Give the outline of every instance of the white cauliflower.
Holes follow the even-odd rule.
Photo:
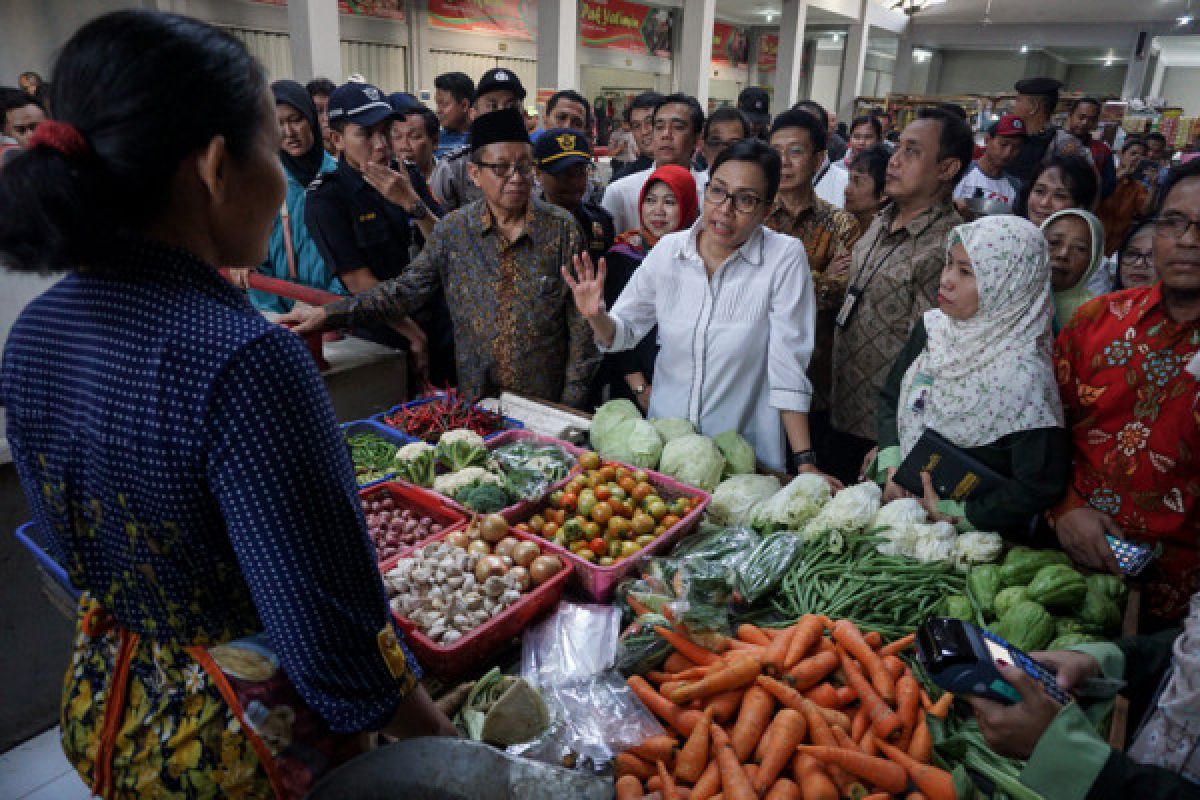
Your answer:
[[[433,485],[434,491],[452,498],[463,488],[474,483],[491,483],[503,489],[504,483],[503,479],[481,467],[467,467],[457,472],[444,474],[435,478]]]
[[[763,533],[787,530],[798,531],[821,510],[830,499],[831,494],[829,485],[821,476],[803,473],[793,478],[788,484],[757,506],[752,515],[752,526]]]
[[[882,493],[881,489],[873,482],[865,482],[844,489],[837,493],[805,527],[802,534],[805,541],[837,532],[846,535],[860,533],[868,528],[879,510]]]
[[[1003,540],[998,534],[983,532],[968,532],[957,536],[953,553],[953,562],[958,571],[967,572],[971,566],[995,561],[1001,553],[1003,548]]]
[[[937,522],[930,524],[920,524],[912,526],[916,534],[917,538],[912,556],[916,560],[924,563],[945,562],[950,561],[953,555],[957,534],[954,526],[947,522]]]
[[[395,456],[395,461],[399,462],[404,461],[412,461],[422,456],[427,452],[435,450],[433,446],[423,441],[417,441],[402,446],[397,452]]]
[[[903,524],[882,530],[878,534],[882,540],[877,546],[877,551],[884,555],[914,558],[917,542],[919,538],[919,532],[914,524]]]
[[[927,513],[919,500],[912,498],[902,498],[890,502],[880,508],[871,525],[872,529],[883,529],[887,528],[896,529],[927,522]]]
[[[441,435],[438,441],[441,444],[445,444],[449,445],[461,441],[471,446],[486,449],[485,443],[482,437],[472,430],[460,428],[447,431]]]

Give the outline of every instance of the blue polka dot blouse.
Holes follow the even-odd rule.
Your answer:
[[[265,320],[212,267],[181,251],[139,242],[124,249],[119,270],[73,272],[27,307],[10,333],[0,374],[0,398],[7,410],[8,439],[36,523],[49,533],[50,548],[78,586],[102,602],[120,624],[146,638],[207,646],[264,630],[297,690],[336,732],[376,729],[389,720],[401,698],[400,685],[381,653],[377,637],[391,622],[373,548],[366,534],[351,463],[322,382],[301,340]]]

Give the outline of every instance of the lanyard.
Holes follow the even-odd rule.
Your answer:
[[[906,236],[893,246],[878,262],[862,283],[851,285],[848,289],[842,306],[835,321],[839,328],[846,328],[857,307],[858,299],[863,295],[873,279],[880,271],[894,253],[908,240]],[[869,264],[883,235],[876,238],[863,261],[864,267]]]

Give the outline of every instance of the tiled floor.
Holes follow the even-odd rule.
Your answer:
[[[4,800],[87,800],[92,794],[65,759],[61,747],[58,728],[56,727],[0,755],[0,797]]]

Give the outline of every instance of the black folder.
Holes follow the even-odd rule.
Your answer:
[[[932,429],[926,429],[897,471],[893,479],[896,484],[919,497],[924,495],[921,472],[930,472],[933,485],[939,498],[962,502],[972,497],[982,496],[1002,485],[1005,479],[999,474],[949,441]]]

